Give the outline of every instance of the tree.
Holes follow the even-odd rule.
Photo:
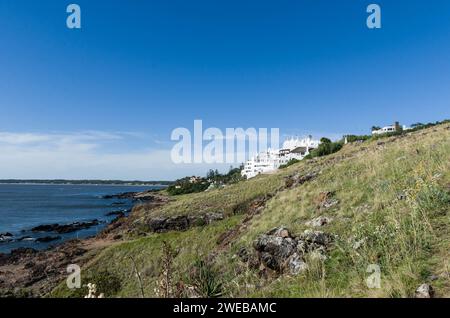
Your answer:
[[[322,137],[320,140],[321,143],[330,143],[333,142],[329,139],[325,137]]]

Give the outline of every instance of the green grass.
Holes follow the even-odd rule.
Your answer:
[[[138,270],[143,276],[145,295],[149,297],[155,296],[154,291],[160,271],[160,260],[162,253],[163,242],[168,242],[178,253],[174,260],[174,265],[177,269],[176,280],[185,279],[186,274],[199,258],[205,258],[214,248],[219,235],[238,224],[243,216],[234,216],[206,227],[193,228],[185,232],[172,232],[161,234],[152,234],[146,237],[112,246],[103,251],[81,271],[82,285],[102,281],[102,277],[106,271],[110,276],[118,279],[120,283],[120,290],[109,293],[99,288],[98,292],[104,292],[107,297],[140,297],[139,285],[130,256],[135,260]],[[52,292],[51,297],[80,297],[87,294],[87,290],[84,286],[81,290],[69,290],[64,281]]]
[[[82,270],[86,278],[95,281],[96,276],[112,277],[118,284],[104,287],[112,290],[109,297],[136,297],[140,295],[138,281],[133,273],[130,256],[134,258],[144,276],[144,288],[146,297],[153,297],[160,268],[161,246],[165,240],[180,251],[173,261],[176,280],[188,281],[187,274],[195,263],[217,249],[217,239],[224,232],[240,224],[250,201],[268,195],[274,195],[267,203],[265,209],[251,220],[228,249],[220,250],[214,259],[214,270],[219,273],[224,296],[235,297],[412,297],[416,288],[432,274],[440,276],[432,284],[439,297],[450,297],[449,269],[450,181],[450,126],[446,124],[428,129],[383,139],[383,143],[377,140],[347,144],[337,153],[325,157],[302,161],[270,175],[265,175],[213,191],[179,196],[163,207],[152,210],[141,207],[135,211],[139,223],[157,215],[201,214],[207,212],[222,212],[229,217],[224,220],[202,228],[194,228],[184,232],[157,234],[113,246],[100,253]],[[265,279],[258,276],[256,271],[248,269],[235,255],[240,246],[251,248],[252,241],[259,235],[276,226],[286,226],[294,233],[300,233],[308,228],[305,222],[319,215],[331,216],[334,221],[320,229],[338,236],[326,261],[308,260],[309,270],[295,277],[284,276]],[[285,177],[294,174],[305,174],[311,171],[321,172],[317,178],[293,188],[285,189]],[[371,289],[366,286],[367,268],[372,263],[381,267],[381,289]],[[327,210],[317,209],[317,197],[323,191],[332,191],[339,204]],[[61,284],[50,296],[81,296]],[[364,244],[356,251],[352,246],[358,240],[364,240]]]

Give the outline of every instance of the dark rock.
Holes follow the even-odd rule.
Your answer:
[[[106,199],[133,199],[137,192],[123,192],[125,193],[121,193],[112,195],[105,195],[101,198]]]
[[[79,230],[86,229],[91,228],[89,227],[95,226],[99,224],[99,220],[92,220],[94,221],[82,222],[76,222],[71,224],[59,226],[56,230],[56,232],[60,234],[75,232]]]
[[[287,177],[285,180],[285,187],[288,188],[292,188],[303,184],[309,181],[310,181],[318,176],[318,172],[310,172],[304,175],[297,174],[292,176]]]
[[[278,272],[282,272],[289,257],[296,252],[296,241],[292,238],[291,238],[288,230],[284,228],[277,228],[272,230],[265,234],[261,235],[258,239],[254,241],[253,246],[256,251],[259,252],[261,262],[268,268]]]
[[[36,232],[47,232],[56,231],[56,228],[59,227],[59,224],[48,224],[46,225],[40,225],[35,227],[31,229],[31,231]]]
[[[171,218],[159,217],[151,219],[148,225],[153,232],[160,233],[172,230],[186,230],[188,227],[188,219],[185,215],[180,217],[173,217]]]
[[[99,220],[91,220],[93,221],[81,222],[76,222],[64,225],[54,224],[50,224],[42,225],[32,228],[31,231],[36,232],[55,232],[60,234],[64,234],[79,231],[77,230],[87,229],[93,226],[95,226],[99,224]]]
[[[285,238],[272,236],[268,235],[262,235],[255,241],[254,246],[255,249],[260,252],[266,252],[271,254],[279,258],[286,258],[295,252],[296,248],[296,243],[293,239],[289,238]]]
[[[260,257],[262,262],[266,267],[275,271],[280,271],[281,269],[281,265],[273,255],[267,252],[263,252]]]
[[[114,211],[106,213],[105,216],[118,216],[122,217],[125,216],[125,212],[121,210],[117,211]]]
[[[127,204],[124,202],[113,202],[112,205],[115,206],[121,206]]]
[[[150,230],[154,232],[159,233],[170,231],[184,231],[190,228],[196,226],[203,226],[211,223],[215,221],[221,220],[225,217],[220,213],[207,213],[207,214],[196,216],[190,216],[182,215],[184,216],[164,217],[156,217],[151,219],[148,223]]]
[[[245,263],[249,261],[249,254],[248,250],[244,247],[243,247],[238,251],[237,255],[240,259],[241,261]]]
[[[35,255],[39,252],[34,249],[30,248],[20,248],[12,250],[9,254],[4,254],[0,255],[0,265],[3,265],[7,263],[16,263],[21,261],[22,260]]]
[[[281,274],[287,272],[291,274],[296,275],[307,269],[307,265],[304,260],[305,255],[311,252],[311,257],[315,257],[326,260],[326,252],[328,247],[334,239],[332,235],[318,231],[306,231],[298,237],[293,237],[287,228],[279,227],[271,230],[265,234],[259,236],[253,243],[253,247],[258,254],[259,262],[267,268]],[[244,261],[249,260],[249,253],[245,249],[241,249],[237,255]]]
[[[314,244],[323,246],[327,246],[332,243],[334,239],[332,235],[319,231],[313,231],[307,230],[301,235],[300,235],[299,239],[306,242],[308,244]]]
[[[62,238],[59,236],[54,237],[50,236],[46,236],[46,237],[37,238],[36,241],[37,242],[41,243],[45,243],[57,240],[59,240]]]

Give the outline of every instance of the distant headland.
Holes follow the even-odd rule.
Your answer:
[[[0,179],[0,184],[36,184],[59,185],[116,185],[145,186],[166,185],[170,185],[173,183],[170,181],[146,181],[134,180],[130,181],[120,180],[77,180],[55,179]]]

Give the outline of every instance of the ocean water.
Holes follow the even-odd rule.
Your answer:
[[[0,242],[0,253],[8,253],[13,249],[21,247],[29,247],[37,249],[45,249],[73,238],[84,238],[94,235],[108,224],[115,216],[108,216],[104,215],[113,211],[125,211],[131,209],[133,201],[125,199],[103,199],[102,196],[128,192],[134,192],[160,188],[156,186],[132,186],[98,185],[12,185],[0,184],[0,234],[8,232],[14,235],[14,240],[10,242]],[[95,219],[102,221],[99,225],[91,228],[67,234],[47,233],[34,233],[29,230],[38,225],[55,223],[64,224],[80,221],[89,221]],[[47,236],[61,236],[60,240],[44,243],[39,243],[31,240],[17,241],[18,238],[28,237],[37,238]]]

